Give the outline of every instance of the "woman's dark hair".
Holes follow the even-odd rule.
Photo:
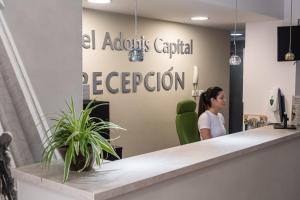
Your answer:
[[[210,107],[211,107],[211,98],[216,99],[219,94],[219,92],[223,91],[223,89],[219,87],[215,86],[217,87],[211,87],[209,88],[204,92],[200,95],[199,103],[198,108],[198,117]]]

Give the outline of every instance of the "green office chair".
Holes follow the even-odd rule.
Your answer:
[[[196,104],[194,101],[190,100],[186,100],[179,102],[177,105],[176,126],[177,132],[179,139],[181,145],[190,143],[198,141],[200,141],[200,136],[198,132],[197,122],[198,120],[197,113],[195,112]]]

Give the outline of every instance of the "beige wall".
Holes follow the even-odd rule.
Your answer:
[[[205,89],[210,86],[220,85],[228,95],[229,83],[229,68],[228,64],[229,52],[229,38],[226,31],[222,31],[175,23],[139,18],[139,30],[146,39],[150,40],[150,52],[146,53],[144,62],[140,63],[130,63],[128,60],[128,52],[124,51],[111,51],[110,49],[102,50],[101,48],[105,33],[109,31],[113,39],[122,31],[125,38],[131,38],[133,35],[133,17],[129,16],[90,10],[83,10],[83,34],[90,34],[91,29],[96,31],[96,49],[83,49],[83,71],[88,73],[89,77],[89,84],[92,85],[92,72],[103,72],[102,81],[105,82],[105,78],[108,73],[113,71],[122,72],[140,72],[144,75],[148,72],[153,71],[162,73],[174,66],[172,73],[179,72],[185,72],[185,90],[179,89],[175,92],[174,86],[170,91],[150,92],[146,91],[143,85],[139,86],[137,93],[121,94],[123,93],[111,94],[107,91],[104,83],[100,88],[104,90],[102,95],[91,96],[99,100],[106,100],[110,102],[110,120],[118,124],[127,129],[115,143],[124,147],[124,156],[129,156],[148,152],[173,146],[179,145],[175,125],[176,106],[178,102],[184,99],[191,99],[193,65],[199,66],[199,83],[200,89]],[[171,60],[167,54],[159,54],[154,51],[153,47],[153,43],[156,36],[170,42],[176,42],[178,38],[186,42],[193,38],[194,47],[192,55],[174,55]],[[113,86],[119,85],[120,79],[114,78]],[[227,122],[228,122],[228,106],[224,111]],[[112,134],[116,136],[119,134]]]

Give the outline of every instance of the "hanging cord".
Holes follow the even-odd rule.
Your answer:
[[[135,37],[137,40],[137,0],[135,0]]]
[[[237,0],[235,2],[235,17],[234,32],[234,53],[235,51],[234,55],[236,55],[236,38],[235,40],[236,35],[236,31],[237,17]]]
[[[292,31],[292,8],[293,0],[291,0],[291,4],[290,17],[290,36],[289,40],[290,38],[289,43],[289,52],[291,52],[291,44],[292,36],[291,31],[292,33],[291,29]]]

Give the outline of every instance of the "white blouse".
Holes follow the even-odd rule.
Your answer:
[[[211,136],[212,138],[224,135],[226,134],[226,130],[224,126],[224,118],[222,114],[221,113],[215,114],[210,111],[206,110],[205,112],[201,114],[198,120],[198,126],[199,130],[203,129],[205,128],[210,129]]]

